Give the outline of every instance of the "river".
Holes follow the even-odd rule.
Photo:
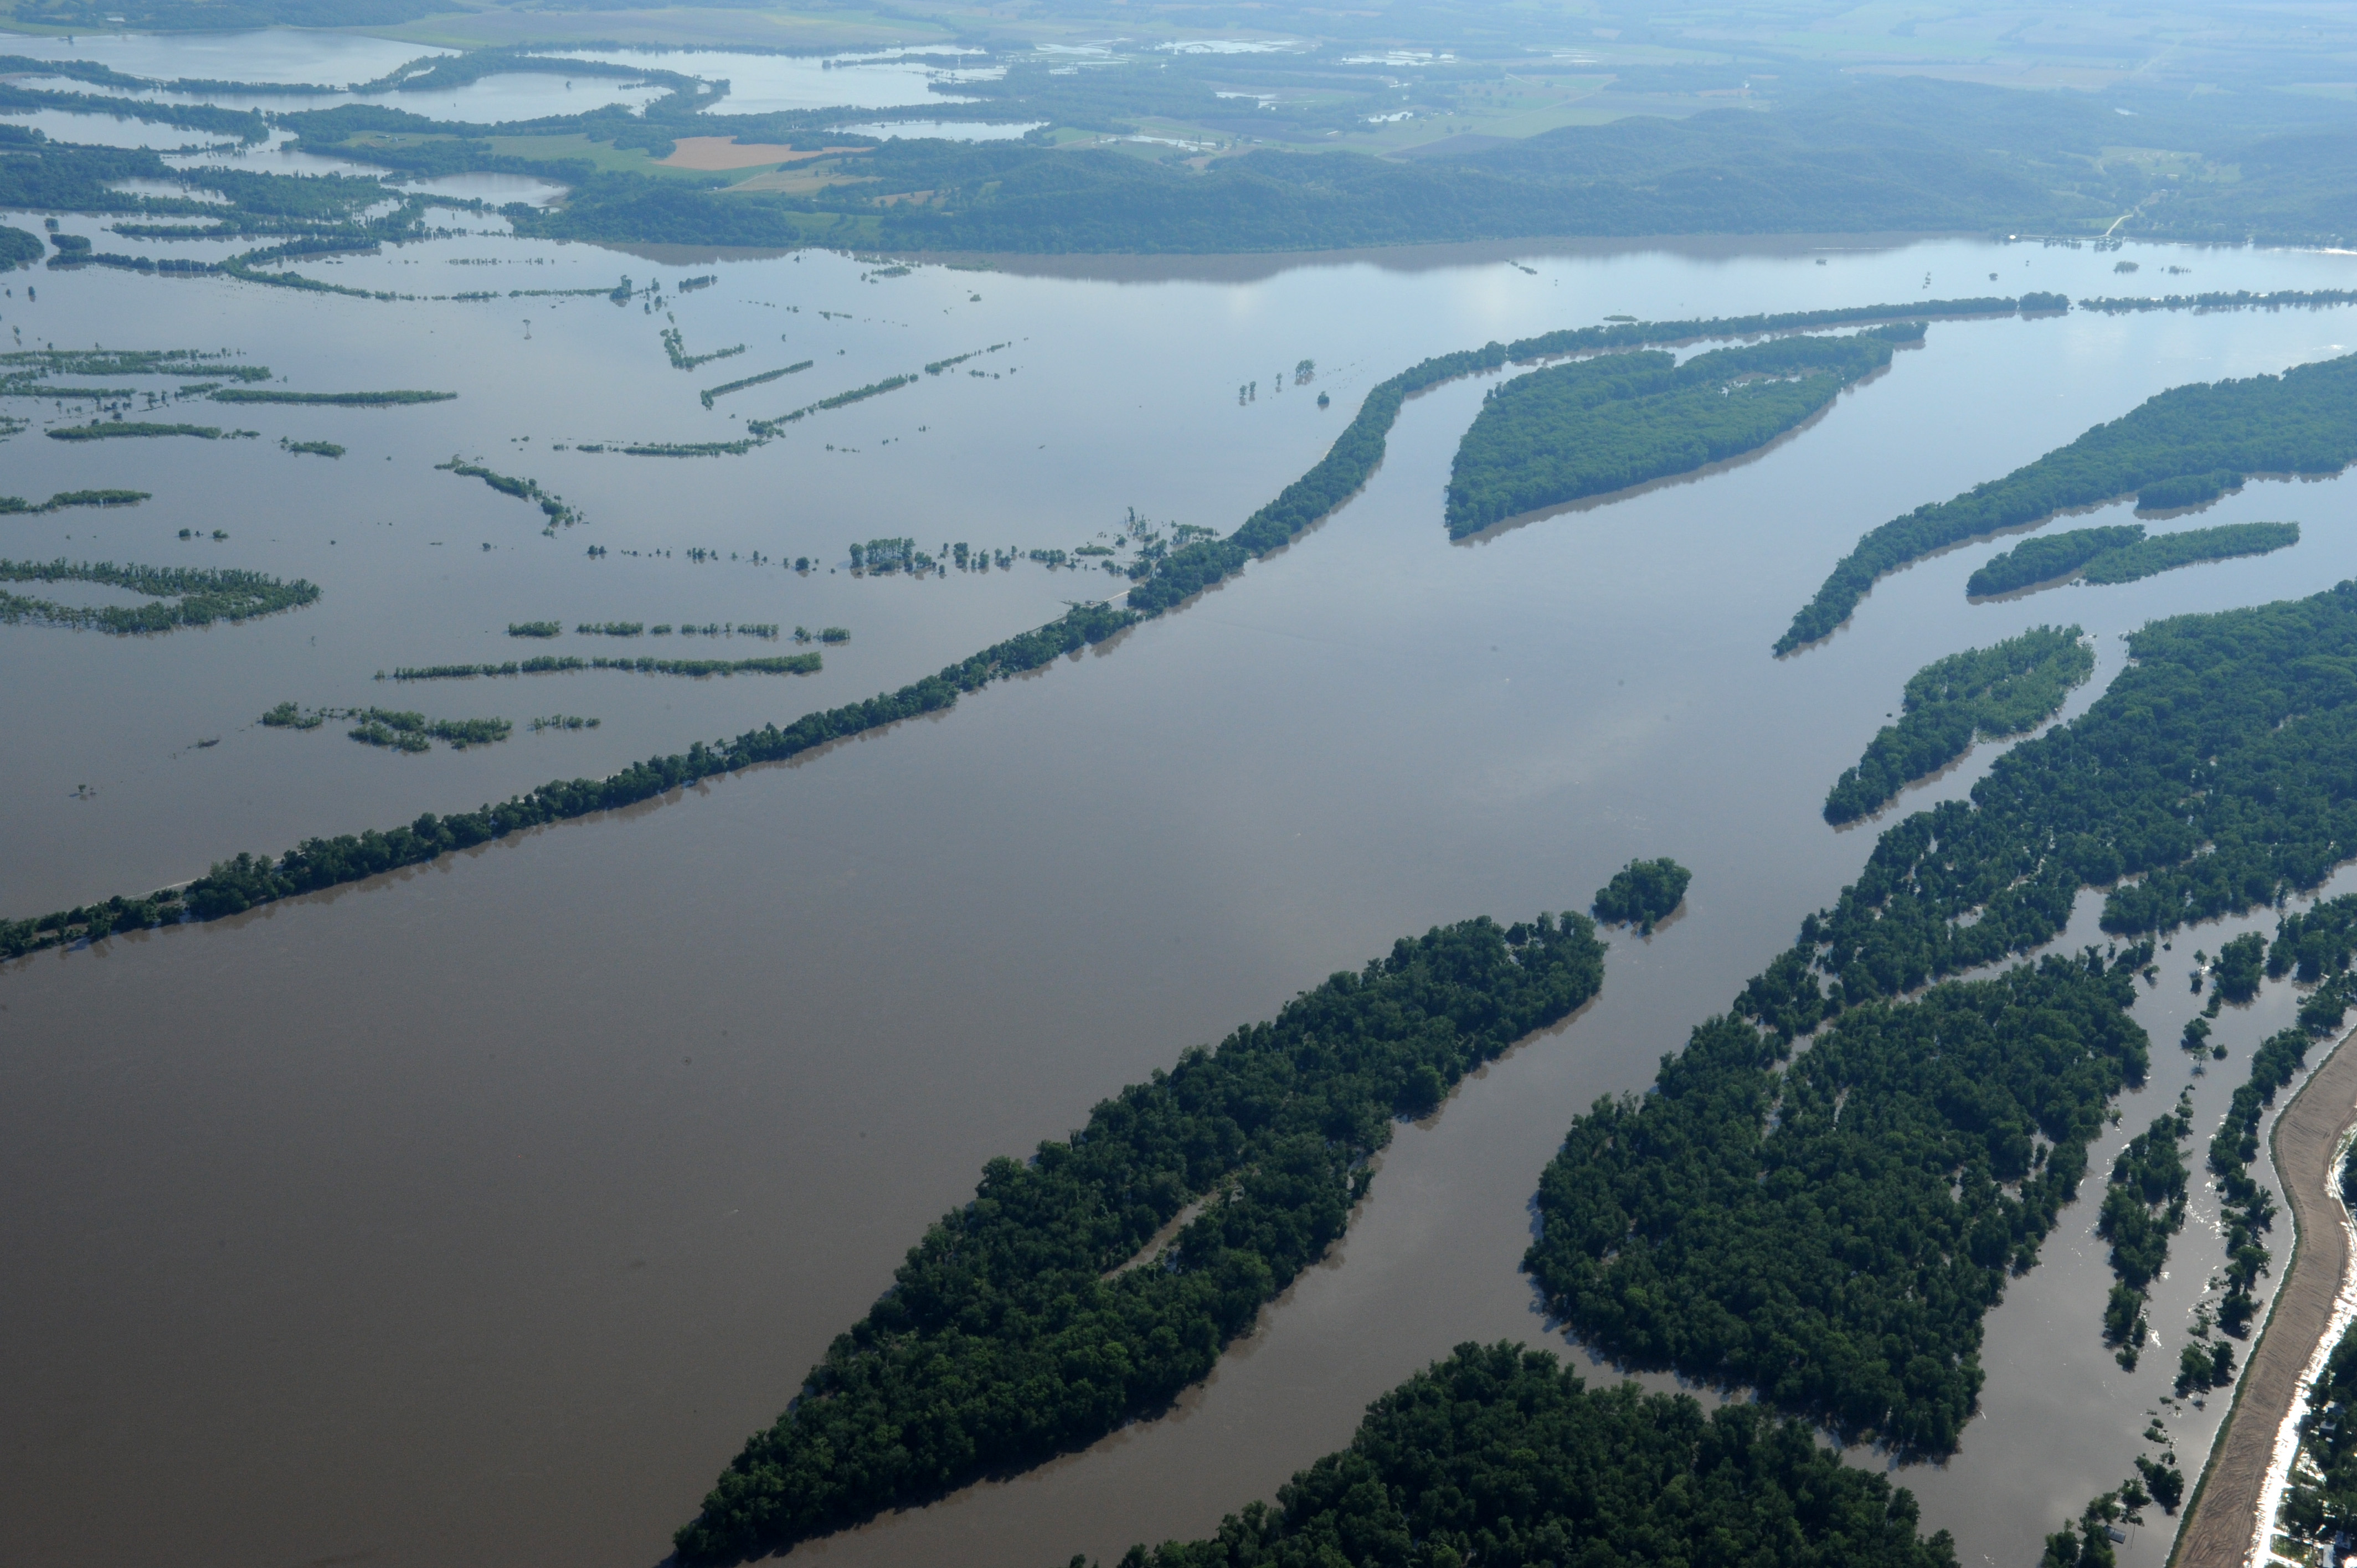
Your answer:
[[[2200,519],[2297,518],[2304,542],[2273,556],[1971,606],[1962,583],[1998,544],[1967,546],[1884,583],[1830,645],[1779,662],[1767,647],[1860,531],[2015,467],[2169,384],[2279,368],[2357,347],[2357,315],[2336,311],[1945,322],[1799,434],[1723,472],[1450,544],[1439,519],[1448,459],[1488,381],[1456,382],[1411,402],[1366,492],[1289,549],[1185,609],[926,722],[249,917],[38,956],[0,971],[0,1556],[21,1563],[651,1564],[715,1475],[991,1156],[1068,1133],[1100,1097],[1434,922],[1579,907],[1629,857],[1671,854],[1695,871],[1688,911],[1649,940],[1616,934],[1598,1003],[1466,1084],[1427,1127],[1403,1128],[1348,1238],[1176,1412],[1042,1469],[802,1549],[813,1562],[1040,1563],[1203,1530],[1348,1436],[1365,1402],[1460,1340],[1551,1336],[1518,1272],[1536,1175],[1572,1117],[1600,1095],[1631,1091],[1859,868],[1875,828],[1831,832],[1817,807],[1924,661],[2047,621],[2083,625],[2100,651],[2078,713],[2121,666],[2120,635],[2155,616],[2303,595],[2357,574],[2349,484],[2255,482]],[[854,577],[845,546],[876,535],[1067,551],[1140,514],[1227,530],[1317,458],[1372,382],[1428,354],[1564,326],[1997,293],[2351,285],[2349,256],[2132,247],[2115,254],[1965,241],[1496,248],[1372,261],[880,270],[847,254],[671,262],[512,239],[463,214],[469,233],[304,270],[348,286],[500,298],[386,303],[100,271],[15,275],[0,319],[30,344],[231,348],[305,391],[416,386],[459,398],[393,410],[178,403],[169,417],[258,430],[257,439],[5,443],[12,493],[123,485],[156,492],[139,509],[10,518],[10,554],[243,566],[320,584],[318,604],[264,620],[138,640],[1,625],[0,906],[13,916],[188,878],[223,854],[458,808],[890,687],[1121,585],[1093,572]],[[1983,1414],[1949,1466],[1898,1471],[1970,1563],[2008,1563],[2128,1468],[2217,1243],[2204,1193],[2151,1314],[2166,1339],[2126,1376],[2096,1337],[2108,1273],[2092,1226],[2095,1180],[1989,1324]],[[511,640],[507,623],[534,618],[843,625],[821,675],[689,681],[605,673],[394,685],[378,669],[554,652],[748,657],[791,650],[759,638]],[[437,717],[588,714],[601,725],[414,757],[255,724],[274,703],[418,707]],[[2156,1069],[2093,1164],[2175,1099],[2190,951],[2271,918],[2180,933],[2142,1003]],[[727,440],[753,418],[909,371],[917,384],[808,419],[746,456],[669,460],[581,451],[583,442]],[[2197,1082],[2205,1140],[2257,1040],[2290,1015],[2284,986],[2220,1025],[2233,1057]],[[587,518],[545,538],[536,509],[434,466],[457,454],[540,481]],[[662,306],[504,293],[611,285],[664,279]],[[700,406],[696,391],[808,358],[813,369]],[[1996,752],[1986,746],[1903,804],[1960,795]],[[748,350],[681,373],[656,336],[674,317],[688,354]],[[2190,1477],[2216,1409],[2169,1423]],[[280,437],[345,444],[339,460],[282,452]],[[2166,1529],[2147,1529],[2126,1560],[2158,1563]]]

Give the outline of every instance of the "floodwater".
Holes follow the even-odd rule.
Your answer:
[[[1434,922],[1578,907],[1629,857],[1671,854],[1695,871],[1688,913],[1649,940],[1615,936],[1599,1001],[1467,1083],[1429,1126],[1403,1128],[1350,1234],[1176,1412],[1037,1471],[802,1548],[813,1562],[1039,1563],[1206,1530],[1348,1436],[1365,1402],[1460,1340],[1551,1336],[1518,1272],[1536,1176],[1571,1119],[1599,1095],[1632,1091],[1857,871],[1873,831],[1831,832],[1817,807],[1924,661],[2047,621],[2077,622],[2100,650],[2084,711],[2147,618],[2313,592],[2357,573],[2350,483],[2255,482],[2198,519],[2297,518],[2307,536],[2277,555],[1973,606],[1962,584],[2001,543],[1964,547],[1884,583],[1829,645],[1780,662],[1767,647],[1861,530],[2013,467],[2169,384],[2278,368],[2357,348],[2357,315],[2298,313],[1953,322],[1755,461],[1451,545],[1439,521],[1448,459],[1488,383],[1458,381],[1411,402],[1366,492],[1286,552],[1176,614],[888,734],[224,923],[124,938],[0,970],[0,1557],[20,1563],[651,1564],[716,1474],[988,1159],[1069,1132],[1103,1095]],[[1227,530],[1316,460],[1372,383],[1428,354],[1620,314],[1661,318],[2004,292],[2351,285],[2349,256],[2132,247],[2114,255],[1973,242],[1526,250],[1506,261],[1314,262],[1238,281],[914,270],[821,253],[660,268],[662,306],[506,294],[651,281],[641,259],[481,232],[302,269],[349,287],[499,298],[391,303],[98,271],[16,275],[0,322],[28,343],[231,349],[297,389],[437,388],[456,402],[381,410],[177,403],[166,417],[257,430],[254,439],[5,443],[12,494],[125,485],[155,492],[139,509],[10,518],[8,554],[254,568],[321,585],[317,606],[248,624],[137,640],[1,625],[0,906],[14,915],[180,880],[223,854],[454,809],[891,687],[1120,584],[1049,569],[855,578],[846,546],[873,536],[1068,551],[1140,514]],[[2098,1343],[2106,1273],[2091,1184],[1988,1326],[1985,1411],[1949,1466],[1900,1471],[1970,1563],[2025,1562],[2043,1532],[2127,1474],[2217,1243],[2205,1194],[2151,1313],[2163,1338],[2132,1377]],[[821,675],[690,681],[603,673],[395,685],[377,669],[553,652],[744,657],[784,650],[760,638],[511,640],[511,620],[843,625]],[[278,701],[519,720],[509,743],[412,757],[254,723]],[[2189,959],[2247,922],[2180,933],[2140,1009],[2156,1069],[2094,1163],[2175,1099]],[[582,444],[728,439],[754,418],[911,371],[915,385],[807,419],[743,456],[633,458]],[[2196,1083],[2201,1141],[2290,994],[2277,985],[2220,1026],[2232,1056]],[[560,493],[586,520],[544,537],[537,510],[433,466],[457,453]],[[1987,747],[1902,803],[1959,796],[1987,767]],[[698,391],[809,358],[814,368],[701,405]],[[2169,1423],[2190,1476],[2217,1407]],[[686,353],[746,352],[675,371],[657,335],[675,320]],[[525,735],[523,719],[597,715],[597,730]],[[283,452],[281,437],[345,444],[340,460]],[[14,404],[16,416],[77,423],[90,408]],[[2166,1555],[2159,1514],[2128,1561]]]
[[[893,50],[815,57],[720,50],[605,50],[567,48],[546,51],[558,58],[591,59],[729,82],[729,92],[710,109],[716,114],[749,114],[840,107],[883,108],[969,101],[933,91],[933,84],[997,78],[1004,70],[987,65],[987,55],[952,50]]]

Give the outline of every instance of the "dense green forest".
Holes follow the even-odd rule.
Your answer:
[[[1551,1353],[1503,1343],[1463,1346],[1372,1403],[1348,1448],[1320,1459],[1280,1488],[1275,1509],[1258,1501],[1224,1519],[1211,1539],[1132,1549],[1120,1568],[1332,1568],[1342,1563],[1541,1568],[1556,1564],[1774,1564],[1778,1568],[1954,1568],[1953,1545],[1945,1531],[1920,1539],[1913,1495],[1818,1446],[1806,1427],[1738,1403],[1706,1414],[1691,1396],[1645,1393],[1633,1383],[1591,1391]]]
[[[2159,933],[2312,889],[2357,850],[2349,780],[2357,778],[2357,690],[2345,672],[2357,655],[2357,582],[2304,599],[2155,621],[2127,638],[2131,662],[2083,715],[2001,756],[1965,801],[1949,801],[1906,818],[1883,833],[1858,879],[1831,908],[1804,920],[1794,963],[1833,975],[1835,1002],[1889,995],[2031,949],[2060,934],[2078,888],[2106,886],[2102,927],[2120,935]],[[1796,972],[1789,983],[1763,983],[1747,1010],[1804,1026],[1817,1002]]]
[[[1968,650],[1932,662],[1909,680],[1902,694],[1900,720],[1877,733],[1858,764],[1844,772],[1828,795],[1823,812],[1828,823],[1841,824],[1879,811],[1909,783],[1930,775],[1964,755],[1976,739],[1998,739],[2028,732],[2058,711],[2068,693],[2093,674],[2094,654],[2076,625],[2064,628],[2040,627],[1983,650]]]
[[[2110,1261],[2115,1278],[2104,1315],[2104,1336],[2124,1369],[2134,1370],[2151,1329],[2144,1310],[2150,1284],[2166,1264],[2169,1239],[2182,1229],[2189,1201],[2188,1171],[2179,1146],[2192,1133],[2190,1090],[2183,1091],[2174,1111],[2155,1119],[2146,1132],[2134,1136],[2115,1161],[2098,1216],[2096,1233],[2111,1244]]]
[[[0,622],[27,621],[125,635],[159,633],[225,620],[233,623],[307,605],[317,600],[320,590],[304,579],[288,582],[251,571],[71,563],[62,558],[45,563],[0,560],[0,583],[74,581],[122,588],[167,602],[135,607],[75,607],[0,590]]]
[[[1923,324],[1900,323],[1841,338],[1796,337],[1703,353],[1680,365],[1668,352],[1642,351],[1575,361],[1508,381],[1491,390],[1456,452],[1447,493],[1446,521],[1451,538],[1460,538],[1512,516],[1684,473],[1757,449],[1821,411],[1846,387],[1889,363],[1894,343],[1921,341]]]
[[[2065,576],[2099,555],[2140,542],[2146,536],[2143,525],[2132,523],[2078,530],[2034,537],[2011,549],[1995,555],[1974,572],[1966,583],[1966,596],[1974,597],[2006,594]]]
[[[1651,936],[1657,923],[1668,918],[1682,903],[1691,881],[1691,872],[1673,859],[1664,857],[1652,860],[1634,859],[1614,875],[1592,899],[1591,913],[1598,921],[1638,926],[1642,935]]]
[[[2162,480],[2226,470],[2329,475],[2357,460],[2357,354],[2294,367],[2282,374],[2174,387],[1998,480],[1987,481],[1948,501],[1927,504],[1864,535],[1774,646],[1778,654],[1789,653],[1832,634],[1878,579],[1932,553],[1998,531],[2044,520],[2062,510],[2112,500]]]
[[[1542,1233],[1525,1259],[1548,1304],[1587,1344],[1625,1363],[1758,1390],[1765,1402],[1909,1455],[1952,1453],[1976,1403],[1983,1316],[2001,1297],[2007,1271],[2025,1272],[2079,1182],[2111,1096],[2145,1075],[2147,1038],[2126,1013],[2133,981],[2091,954],[2083,962],[2052,957],[1987,981],[1943,983],[1910,1003],[1870,1003],[1846,1010],[1803,1053],[1731,1014],[1698,1026],[1681,1055],[1665,1059],[1653,1093],[1601,1101],[1577,1120],[1539,1186]]]
[[[2298,523],[2255,521],[2179,532],[2153,537],[2098,555],[2092,560],[2081,580],[2092,585],[2118,585],[2190,564],[2266,553],[2298,543],[2300,535]]]
[[[868,1316],[835,1340],[776,1425],[753,1436],[675,1541],[683,1562],[721,1562],[773,1549],[969,1480],[985,1469],[1035,1463],[1161,1407],[1209,1372],[1226,1345],[1254,1324],[1261,1308],[1340,1238],[1399,1116],[1429,1113],[1463,1075],[1584,1004],[1602,983],[1602,949],[1584,917],[1544,915],[1503,929],[1483,918],[1395,942],[1390,953],[1297,997],[1270,1023],[1247,1026],[1098,1105],[1070,1141],[1042,1143],[1028,1161],[992,1160],[971,1204],[947,1213],[920,1241]]]

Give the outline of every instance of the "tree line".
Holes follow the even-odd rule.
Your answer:
[[[1932,553],[1997,531],[2045,520],[2062,510],[2105,502],[2167,480],[2221,471],[2335,474],[2357,457],[2357,355],[2346,355],[2271,374],[2172,388],[1997,480],[1986,481],[1947,501],[1926,504],[1863,535],[1774,645],[1780,656],[1823,639],[1845,621],[1876,580]]]

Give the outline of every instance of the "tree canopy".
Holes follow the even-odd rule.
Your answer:
[[[1340,1234],[1398,1116],[1428,1113],[1464,1074],[1585,1003],[1602,983],[1602,950],[1584,917],[1546,915],[1503,929],[1483,918],[1401,941],[1361,972],[1342,972],[1286,1006],[1273,1022],[1245,1027],[1099,1105],[1070,1141],[1042,1143],[1028,1161],[991,1161],[971,1204],[945,1215],[910,1251],[885,1298],[833,1345],[776,1424],[749,1440],[675,1541],[683,1562],[717,1562],[777,1547],[972,1479],[986,1467],[1032,1464],[1158,1408],[1209,1372],[1224,1347]]]
[[[1593,1391],[1550,1353],[1506,1343],[1463,1346],[1372,1403],[1349,1446],[1293,1477],[1272,1509],[1259,1502],[1226,1518],[1210,1539],[1131,1549],[1121,1568],[1324,1568],[1343,1563],[1446,1568],[1542,1568],[1555,1564],[1683,1563],[1775,1564],[1779,1568],[1954,1568],[1953,1544],[1945,1531],[1921,1539],[1913,1495],[1818,1446],[1808,1428],[1738,1403],[1706,1414],[1691,1396],[1645,1393],[1631,1382]]]

